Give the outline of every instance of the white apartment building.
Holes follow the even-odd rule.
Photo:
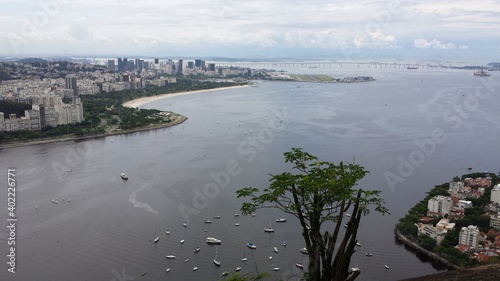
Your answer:
[[[494,202],[498,204],[500,204],[500,184],[498,184],[492,189],[491,194],[490,201]]]
[[[460,193],[463,192],[464,183],[462,182],[453,182],[453,181],[449,183],[449,191],[450,191],[456,194],[456,193]]]
[[[450,213],[450,210],[453,205],[453,203],[452,199],[448,196],[445,196],[439,195],[429,199],[428,204],[428,214],[431,216],[442,216]]]
[[[462,227],[462,228],[459,235],[459,245],[464,245],[469,246],[473,248],[475,248],[478,246],[479,230],[477,226],[470,225],[467,227]]]
[[[500,230],[500,215],[498,214],[496,215],[491,215],[490,218],[490,226],[496,229],[496,230]]]

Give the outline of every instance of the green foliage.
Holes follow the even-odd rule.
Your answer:
[[[15,102],[7,101],[0,101],[0,112],[4,112],[4,118],[8,118],[9,114],[14,114],[18,117],[24,116],[25,109],[26,110],[30,110],[32,105],[28,104]]]
[[[362,166],[341,162],[337,165],[332,163],[320,161],[317,157],[306,152],[299,148],[292,148],[290,152],[284,153],[285,161],[293,165],[294,173],[286,172],[271,176],[269,187],[262,190],[252,187],[243,188],[236,191],[238,197],[249,197],[250,201],[242,204],[241,210],[243,214],[248,215],[261,208],[276,208],[297,218],[302,228],[302,235],[309,253],[308,280],[354,280],[359,273],[353,275],[348,272],[350,259],[355,247],[357,231],[361,217],[368,214],[371,206],[376,211],[382,214],[388,213],[383,200],[379,197],[380,191],[372,190],[354,189],[358,181],[362,179],[368,172]],[[333,222],[333,229],[321,233],[321,227],[324,222]],[[348,225],[343,238],[339,236],[339,231],[344,224]],[[347,223],[343,220],[344,216],[349,210],[352,214]]]
[[[436,247],[436,240],[425,234],[421,234],[423,235],[419,235],[417,240],[419,244],[419,245],[428,250],[431,251]]]

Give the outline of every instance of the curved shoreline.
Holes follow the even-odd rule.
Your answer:
[[[0,144],[0,149],[20,147],[43,144],[61,142],[76,141],[101,138],[114,135],[128,134],[132,133],[171,127],[182,123],[188,119],[187,117],[177,113],[174,113],[180,117],[180,119],[168,124],[163,124],[159,126],[151,126],[117,131],[107,132],[104,134],[80,137],[67,137],[51,139],[47,139],[9,143]],[[172,93],[168,93],[134,99],[123,103],[123,107],[139,107],[151,102],[170,97],[192,94],[238,88],[249,86],[247,85],[239,85],[237,86],[223,87],[208,89]]]
[[[157,126],[151,126],[131,129],[129,130],[124,130],[108,132],[104,134],[95,135],[80,137],[72,137],[52,139],[38,140],[23,142],[12,143],[0,144],[0,149],[20,147],[35,145],[45,144],[52,143],[74,141],[78,141],[92,139],[97,139],[115,135],[129,134],[139,132],[166,128],[181,124],[188,119],[187,117],[179,114],[176,114],[181,118],[171,123],[164,124]]]
[[[394,231],[395,235],[395,239],[400,242],[420,253],[424,254],[430,258],[448,267],[448,268],[456,270],[456,269],[460,269],[460,267],[454,264],[434,253],[425,249],[419,245],[409,240],[403,235],[395,228]]]
[[[240,88],[244,87],[248,87],[248,85],[239,85],[237,86],[223,87],[208,89],[180,92],[172,93],[168,93],[157,95],[145,97],[143,97],[131,100],[124,103],[123,104],[124,107],[134,108],[135,107],[139,107],[151,102],[159,100],[166,98],[177,96],[187,95],[191,94],[208,92],[225,90],[230,89]]]

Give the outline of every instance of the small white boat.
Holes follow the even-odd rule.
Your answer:
[[[252,244],[254,243],[248,242],[247,245],[248,248],[252,249],[256,249],[256,245]]]
[[[235,223],[235,226],[240,226],[240,223]]]
[[[287,245],[287,241],[285,241],[287,240],[283,241],[283,246],[286,247]]]
[[[185,239],[181,239],[183,240],[180,240],[180,244],[183,244],[185,241]]]
[[[157,236],[154,240],[153,242],[155,243],[159,242],[159,237]]]
[[[249,260],[248,259],[248,258],[245,257],[240,260],[244,262]]]
[[[383,266],[387,269],[389,269],[389,266],[386,264]]]
[[[303,247],[305,248],[301,248],[300,251],[300,252],[304,254],[308,254],[308,252],[307,248]]]
[[[201,250],[200,247],[196,247],[194,251],[194,253],[197,253]]]
[[[346,224],[343,225],[345,226],[343,227],[348,228],[348,225]]]
[[[273,271],[278,271],[281,269],[279,267],[275,266],[274,268],[273,266]]]
[[[236,213],[235,212],[234,217],[238,217],[240,215]]]
[[[169,235],[170,233],[170,231],[168,229],[166,232],[166,235]]]
[[[220,219],[220,216],[214,216],[215,219]]]
[[[272,260],[272,256],[269,256],[269,260]]]
[[[287,221],[286,218],[280,218],[276,219],[277,224],[278,223],[285,222]]]
[[[257,214],[253,213],[252,212],[251,217],[255,217],[256,215]]]
[[[128,180],[129,176],[128,178],[128,174],[125,173],[121,173],[120,175],[122,179],[127,180]]]
[[[274,229],[272,228],[266,228],[265,227],[264,232],[269,233],[270,233],[274,232]]]
[[[185,259],[184,262],[185,263],[189,262],[189,259]]]
[[[275,253],[278,253],[278,251],[277,247],[273,247],[275,248],[273,249]]]
[[[362,245],[358,242],[356,242],[356,246],[360,246],[359,247]]]
[[[193,266],[193,271],[195,271],[199,268],[195,266],[194,268]]]
[[[212,221],[211,220],[207,220],[203,223],[208,224],[212,223]]]
[[[296,264],[297,267],[303,269],[303,264],[298,262]]]
[[[187,227],[187,223],[183,222],[183,226],[186,227]]]
[[[167,274],[170,270],[170,268],[167,268],[166,270]]]
[[[369,257],[373,256],[373,254],[369,252],[367,252],[366,251],[365,256]]]
[[[354,268],[350,268],[351,273],[352,272],[357,272],[361,270],[357,267],[352,267]]]
[[[348,217],[350,217],[352,216],[348,213],[346,213],[347,218]]]
[[[174,255],[167,255],[166,258],[169,259],[174,259],[177,257]]]
[[[234,270],[237,272],[239,272],[242,268],[243,267],[238,267]]]
[[[216,266],[220,266],[221,264],[219,260],[216,259],[218,258],[214,258],[213,261]]]
[[[207,244],[221,244],[221,240],[217,239],[213,237],[207,237],[207,241],[206,239]]]
[[[222,276],[228,276],[229,274],[229,272],[228,271],[224,271],[222,274]]]

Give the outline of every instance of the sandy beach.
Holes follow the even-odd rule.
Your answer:
[[[244,87],[248,87],[248,85],[238,85],[240,86],[221,87],[219,88],[207,89],[192,91],[174,93],[170,93],[152,96],[148,97],[144,97],[128,101],[123,104],[124,107],[129,107],[133,108],[142,106],[145,104],[158,100],[170,97],[185,95],[197,93],[201,93],[208,92],[225,90],[239,88]]]

